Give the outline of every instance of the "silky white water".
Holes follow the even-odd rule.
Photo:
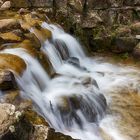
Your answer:
[[[67,34],[60,28],[54,25],[50,25],[46,23],[42,23],[42,27],[51,30],[52,34],[52,40],[46,40],[44,43],[43,41],[41,50],[46,54],[52,64],[52,66],[55,71],[60,76],[54,77],[52,80],[43,68],[39,63],[36,58],[34,58],[27,53],[26,50],[18,48],[16,49],[6,49],[0,53],[9,53],[17,55],[25,60],[27,68],[22,77],[17,77],[17,81],[21,90],[22,97],[30,98],[34,103],[35,107],[40,114],[48,121],[50,125],[58,131],[71,135],[74,138],[85,140],[101,140],[103,139],[100,133],[100,128],[114,140],[127,140],[127,138],[121,134],[118,129],[115,125],[114,121],[118,116],[110,115],[106,113],[106,105],[105,100],[103,96],[104,95],[107,101],[107,104],[111,103],[111,99],[109,93],[117,94],[118,91],[123,88],[136,89],[139,91],[139,78],[140,74],[136,68],[130,67],[125,67],[114,65],[107,63],[102,60],[98,59],[93,59],[86,56],[79,43],[71,36]]]

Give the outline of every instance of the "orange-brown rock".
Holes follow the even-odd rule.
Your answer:
[[[22,40],[22,38],[14,33],[12,32],[8,32],[6,33],[1,33],[0,36],[4,41],[8,43],[9,41],[10,43],[17,42],[21,42]]]
[[[15,55],[9,54],[2,54],[1,52],[0,57],[0,69],[4,69],[13,71],[17,74],[22,74],[26,68],[26,64],[25,64],[24,60],[19,57]]]
[[[15,29],[17,29],[21,27],[18,21],[19,20],[13,19],[1,19],[0,22],[0,32],[4,32],[9,31]]]

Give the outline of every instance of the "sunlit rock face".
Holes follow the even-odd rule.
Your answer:
[[[11,70],[17,74],[22,74],[26,68],[26,65],[24,61],[19,57],[15,55],[7,54],[0,53],[0,68],[2,69],[6,69]]]
[[[11,30],[20,28],[20,24],[19,24],[18,20],[14,19],[1,19],[0,22],[0,31],[3,32],[11,31]]]

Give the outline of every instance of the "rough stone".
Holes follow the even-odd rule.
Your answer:
[[[90,11],[88,12],[86,18],[85,16],[82,23],[82,27],[85,28],[93,28],[97,26],[97,25],[102,23],[103,22],[101,18],[98,14],[97,12]]]
[[[17,87],[14,75],[13,74],[13,73],[7,70],[0,70],[0,90],[9,90],[13,89]]]
[[[11,8],[11,1],[8,1],[4,2],[0,8],[0,12],[2,10],[7,10]]]
[[[119,38],[114,38],[114,40],[112,42],[112,48],[111,48],[113,52],[117,53],[132,52],[134,48],[138,42],[136,38],[134,37],[117,37]]]
[[[0,56],[0,69],[11,70],[15,72],[17,74],[22,74],[26,68],[26,64],[25,64],[24,60],[17,56],[16,55],[8,54],[4,53],[6,54],[1,53]]]
[[[30,135],[33,129],[32,125],[26,120],[24,119],[23,114],[23,113],[18,111],[14,105],[10,104],[2,103],[4,104],[0,104],[0,139],[2,140],[15,139],[26,140],[30,139]]]
[[[135,48],[134,47],[133,54],[134,58],[140,59],[140,43],[138,43]]]
[[[10,43],[17,42],[21,42],[22,40],[22,39],[19,35],[17,31],[15,31],[13,32],[1,33],[0,36],[5,42]],[[16,36],[16,34],[17,34],[17,35]]]
[[[52,7],[53,3],[53,0],[11,0],[12,3],[12,7],[17,8],[22,8],[25,7],[23,8],[30,7]]]
[[[17,29],[21,27],[18,21],[19,20],[13,19],[1,19],[0,22],[0,32],[4,32],[9,31],[15,29]]]

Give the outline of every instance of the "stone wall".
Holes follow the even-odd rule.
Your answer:
[[[28,7],[52,7],[53,3],[53,0],[10,0],[12,3],[12,7],[15,8],[20,8],[23,7],[21,8],[25,7],[23,8]]]
[[[95,51],[105,51],[105,50],[114,52],[119,53],[132,52],[139,41],[136,36],[140,34],[140,0],[12,0],[12,4],[14,8],[21,7],[44,7],[45,11],[48,9],[51,9],[52,13],[47,13],[47,16],[53,21],[58,23],[62,26],[70,33],[78,37],[85,46],[89,49]]]
[[[119,53],[132,52],[135,47],[139,41],[135,36],[140,34],[139,26],[140,16],[140,1],[138,0],[83,0],[64,0],[63,2],[60,0],[58,1],[56,0],[55,11],[55,19],[56,21],[67,29],[67,31],[76,36],[80,39],[82,43],[91,50],[96,51],[106,51],[104,50],[111,51],[117,53]]]

